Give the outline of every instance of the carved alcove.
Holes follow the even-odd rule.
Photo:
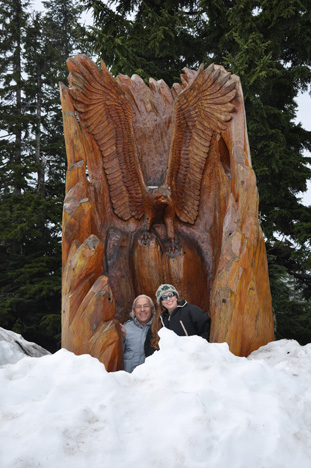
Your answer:
[[[166,282],[173,284],[188,301],[202,307],[212,318],[211,341],[218,342],[227,341],[232,352],[244,356],[273,339],[273,320],[264,240],[258,221],[258,197],[255,178],[250,159],[242,90],[239,79],[215,64],[197,71],[185,69],[180,83],[170,88],[162,81],[150,80],[148,87],[136,74],[131,78],[121,75],[114,79],[103,64],[101,70],[84,55],[68,60],[69,88],[61,84],[61,93],[68,166],[63,221],[63,285],[62,334],[63,346],[77,353],[87,352],[99,358],[110,371],[122,368],[122,352],[118,321],[124,322],[128,317],[133,299],[143,293],[153,297],[159,284]]]

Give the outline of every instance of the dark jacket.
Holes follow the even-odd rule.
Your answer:
[[[190,336],[197,335],[209,340],[210,328],[210,318],[202,309],[183,300],[178,305],[171,315],[166,311],[162,313],[161,317],[162,325],[173,331],[180,336]],[[145,355],[148,356],[152,354],[155,350],[151,345],[150,341],[151,339],[151,329],[149,329],[147,335],[145,343]]]

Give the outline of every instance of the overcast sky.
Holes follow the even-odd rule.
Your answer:
[[[311,99],[310,95],[306,92],[307,93],[300,94],[297,99],[297,102],[299,106],[296,121],[301,123],[304,129],[311,131]],[[305,205],[311,205],[311,182],[309,179],[308,184],[308,191],[302,195],[302,200]],[[309,155],[310,157],[310,152]]]

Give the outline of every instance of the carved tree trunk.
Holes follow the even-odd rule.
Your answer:
[[[175,84],[171,89],[162,81],[150,80],[150,88],[138,77],[119,76],[116,83],[104,66],[102,73],[85,57],[79,56],[69,62],[73,83],[71,90],[60,84],[68,165],[63,220],[63,278],[62,345],[77,354],[89,353],[101,360],[110,371],[122,368],[122,345],[118,321],[124,322],[128,317],[133,299],[139,294],[146,294],[154,298],[157,287],[164,282],[173,284],[189,302],[198,305],[210,314],[212,320],[211,341],[216,342],[226,341],[235,354],[243,356],[274,339],[273,321],[266,255],[263,237],[258,220],[258,198],[255,175],[251,164],[242,91],[238,77],[231,77],[230,86],[236,90],[231,99],[235,109],[221,131],[210,131],[210,142],[205,144],[200,122],[195,121],[200,137],[208,150],[200,181],[198,214],[193,224],[173,216],[170,227],[166,225],[162,207],[157,213],[154,195],[160,189],[165,196],[172,188],[165,185],[167,168],[172,162],[173,154],[169,157],[171,141],[183,140],[177,119],[173,119],[174,107],[184,89],[196,86],[194,79],[201,73],[185,69],[182,79],[183,86]],[[143,206],[147,214],[145,218],[133,215],[122,218],[116,205],[119,194],[127,188],[121,176],[119,185],[113,186],[117,162],[106,163],[112,150],[117,152],[126,138],[133,140],[130,154],[138,154],[126,171],[140,171],[147,187]],[[101,114],[96,107],[105,91],[105,120],[100,123]],[[174,252],[170,247],[169,229],[173,229],[179,247]],[[215,76],[224,76],[225,72],[222,67],[214,67]],[[129,134],[124,133],[123,119],[129,119]],[[189,171],[197,171],[195,162],[190,161]],[[191,117],[184,129],[194,125]],[[89,107],[96,110],[86,118]],[[90,75],[84,72],[83,66],[89,67]],[[104,88],[100,88],[101,80],[106,80]],[[79,81],[79,73],[85,74],[83,80]],[[93,81],[86,85],[86,75]],[[189,116],[199,113],[190,109]],[[180,158],[187,157],[185,148]],[[143,234],[149,229],[148,240]],[[202,97],[197,93],[198,104]],[[102,128],[109,127],[105,134]]]

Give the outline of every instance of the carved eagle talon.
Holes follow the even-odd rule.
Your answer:
[[[140,240],[143,245],[149,245],[151,240],[152,240],[154,236],[150,233],[150,232],[146,231],[141,235]]]
[[[171,256],[179,255],[181,252],[181,246],[177,241],[173,240],[171,243],[170,247],[168,249],[168,254]]]

